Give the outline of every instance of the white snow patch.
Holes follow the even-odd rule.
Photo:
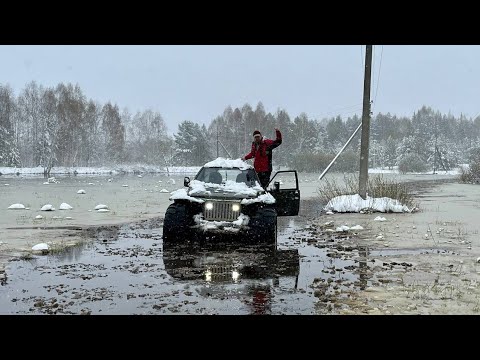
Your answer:
[[[200,194],[209,195],[211,192],[205,188],[207,186],[217,192],[228,192],[246,197],[251,196],[256,196],[259,191],[263,191],[263,189],[257,182],[257,185],[253,187],[248,187],[247,183],[238,183],[234,181],[228,180],[223,184],[206,183],[198,180],[192,180],[189,185],[189,194],[191,195]]]
[[[81,189],[77,191],[77,194],[86,194],[85,190]]]
[[[176,184],[176,183],[174,179],[172,178],[171,178],[166,182],[174,185]]]
[[[43,182],[43,185],[49,185],[51,183],[47,182]]]
[[[67,217],[69,216],[65,217],[65,219],[70,220],[74,219],[71,217]]]
[[[210,167],[231,168],[238,168],[242,170],[254,168],[251,165],[240,159],[228,159],[220,157],[218,158],[205,164],[204,167]]]
[[[240,214],[236,220],[232,222],[226,221],[212,221],[204,220],[203,215],[201,213],[194,216],[194,221],[200,229],[204,231],[215,230],[224,230],[232,232],[238,232],[242,226],[248,225],[250,218],[246,215]]]
[[[375,217],[374,221],[380,221],[382,222],[388,220],[385,218],[380,216],[376,216],[378,217]]]
[[[97,210],[104,209],[108,209],[108,206],[103,204],[100,204],[94,207],[96,208],[93,209]]]
[[[172,192],[170,198],[168,199],[172,200],[176,200],[183,199],[193,201],[193,202],[204,203],[204,200],[190,196],[187,194],[187,190],[184,188],[183,188]]]
[[[334,213],[333,212],[329,210],[329,211],[326,212],[326,215],[333,215]]]
[[[11,205],[7,208],[10,209],[17,210],[21,209],[25,209],[25,206],[24,205],[19,203],[16,203]]]
[[[127,184],[123,184],[122,187],[128,187],[128,185]]]
[[[364,228],[360,225],[356,225],[352,227],[351,226],[350,230],[363,230]]]
[[[4,186],[8,186],[11,185],[7,183],[5,184],[4,185]]]
[[[241,202],[242,205],[246,205],[258,202],[262,202],[267,204],[271,204],[275,203],[276,200],[275,199],[270,193],[266,193],[252,199],[243,199]]]
[[[412,212],[406,205],[401,204],[398,200],[385,197],[379,198],[372,198],[368,196],[366,200],[364,200],[357,194],[353,195],[344,195],[333,198],[327,204],[324,209],[327,210],[332,210],[338,212],[359,212],[364,209],[370,209],[381,212]]]
[[[53,211],[56,209],[52,206],[54,205],[49,204],[45,204],[47,205],[41,206],[43,207],[39,210],[44,211]]]
[[[97,212],[108,212],[111,211],[105,208],[100,208],[102,209],[98,209]]]
[[[41,243],[34,245],[32,248],[32,250],[37,251],[47,250],[49,249],[49,245],[45,243]]]
[[[337,233],[338,232],[342,232],[350,230],[350,227],[346,226],[347,225],[343,225],[341,226],[336,228]]]
[[[74,208],[70,205],[66,203],[62,203],[59,207],[59,210],[70,210]]]
[[[163,193],[167,193],[170,192],[166,189],[164,188],[159,191],[159,192]]]
[[[88,183],[88,185],[96,185],[93,183]]]
[[[43,219],[43,216],[39,215],[38,215],[34,218],[37,219]]]
[[[137,175],[138,178],[142,178],[144,176],[140,175]]]

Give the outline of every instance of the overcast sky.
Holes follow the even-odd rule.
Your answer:
[[[102,103],[109,101],[115,103],[122,109],[126,107],[133,113],[149,109],[160,112],[167,124],[169,133],[176,132],[181,121],[186,120],[207,124],[215,117],[221,114],[226,106],[240,107],[249,102],[254,109],[260,100],[267,111],[273,113],[279,108],[285,109],[292,119],[303,111],[311,118],[320,118],[340,114],[345,117],[361,113],[363,89],[365,46],[358,45],[344,46],[305,45],[273,46],[265,45],[203,46],[163,45],[141,46],[87,46],[83,45],[63,46],[12,46],[0,45],[0,85],[10,84],[16,95],[32,80],[44,86],[54,86],[61,82],[78,83],[86,96]],[[461,112],[471,118],[480,114],[480,46],[434,46],[426,45],[404,46],[374,46],[371,96],[374,115],[379,112],[410,116],[424,104],[444,113],[450,112],[457,117]]]

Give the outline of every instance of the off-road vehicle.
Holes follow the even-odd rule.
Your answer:
[[[261,186],[257,173],[251,165],[239,159],[234,160],[219,158],[204,165],[192,180],[188,177],[184,177],[184,188],[172,192],[170,199],[174,201],[166,210],[163,228],[163,238],[164,244],[181,242],[202,236],[208,238],[216,234],[236,234],[246,241],[253,239],[268,243],[276,243],[277,233],[277,216],[298,216],[300,200],[300,192],[298,184],[298,176],[296,170],[277,171],[265,189]]]

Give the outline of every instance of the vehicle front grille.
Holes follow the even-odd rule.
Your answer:
[[[229,265],[223,264],[225,265],[211,265],[206,268],[206,275],[208,272],[209,276],[208,282],[209,281],[225,281],[232,280],[232,274],[235,269],[233,265]]]
[[[241,211],[233,211],[232,206],[235,202],[212,202],[213,206],[212,210],[207,210],[204,205],[203,214],[205,220],[214,221],[233,221],[237,219]]]

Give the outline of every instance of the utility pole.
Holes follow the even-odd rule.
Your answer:
[[[366,45],[365,64],[364,90],[362,124],[361,145],[360,164],[359,187],[359,194],[365,201],[366,196],[368,177],[368,162],[369,146],[370,124],[370,98],[371,76],[372,52],[372,45]]]
[[[436,174],[436,166],[437,148],[437,131],[436,120],[436,116],[434,119],[434,134],[435,138],[434,145],[434,161],[433,170],[433,174]]]

